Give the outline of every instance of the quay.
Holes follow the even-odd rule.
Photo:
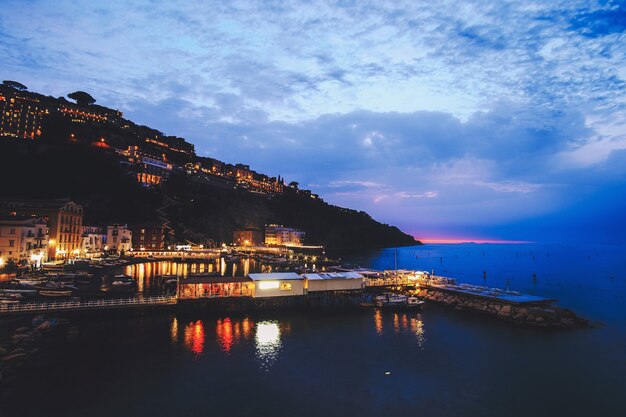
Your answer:
[[[458,283],[454,279],[432,275],[422,271],[378,271],[359,269],[345,270],[336,267],[334,271],[300,274],[293,272],[251,273],[244,276],[221,276],[213,274],[178,276],[175,281],[176,289],[175,295],[144,297],[112,298],[93,300],[78,300],[0,304],[0,317],[9,315],[151,307],[199,308],[214,311],[245,311],[301,307],[308,308],[347,306],[356,306],[378,294],[385,292],[403,293],[433,302],[450,306],[458,310],[474,311],[518,324],[543,327],[554,327],[569,328],[587,326],[588,322],[569,310],[552,304],[558,300],[512,291]]]

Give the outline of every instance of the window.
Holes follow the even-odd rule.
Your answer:
[[[15,240],[9,240],[9,247],[14,247],[15,245]]]
[[[16,230],[15,228],[11,228],[10,231],[10,233],[8,233],[13,235],[16,234]]]
[[[281,282],[280,285],[280,290],[283,291],[291,291],[292,289],[292,284],[288,282]]]

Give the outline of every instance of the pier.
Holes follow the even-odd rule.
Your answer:
[[[176,296],[155,296],[151,297],[141,297],[115,298],[85,301],[74,301],[72,300],[66,301],[34,302],[14,304],[0,304],[0,315],[30,314],[39,313],[52,313],[57,312],[80,311],[98,310],[107,309],[134,308],[175,305],[178,302]]]

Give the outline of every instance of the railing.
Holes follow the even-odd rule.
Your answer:
[[[109,307],[138,306],[160,305],[167,304],[176,304],[176,296],[154,296],[152,297],[140,297],[112,299],[105,299],[86,301],[68,301],[46,302],[11,304],[0,304],[0,313],[17,312],[36,312],[83,309],[93,309]]]

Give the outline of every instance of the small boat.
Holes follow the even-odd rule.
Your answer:
[[[121,274],[115,276],[113,281],[111,285],[116,286],[130,286],[134,284],[135,282],[132,277],[125,275]]]
[[[16,299],[10,298],[0,298],[0,304],[19,304],[20,301]]]
[[[40,290],[38,295],[49,297],[65,297],[73,295],[71,290]]]
[[[416,297],[411,297],[403,295],[393,294],[388,293],[375,298],[375,306],[379,308],[386,309],[420,309],[425,302],[420,300]]]

